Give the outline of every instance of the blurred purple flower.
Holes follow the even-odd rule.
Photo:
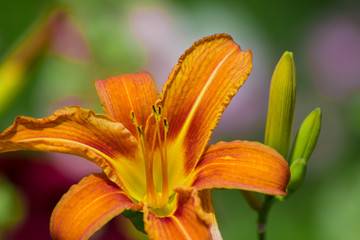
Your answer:
[[[58,23],[54,29],[53,28],[53,33],[52,40],[50,45],[53,52],[69,58],[73,60],[84,61],[89,61],[91,58],[91,52],[81,28],[78,25],[74,19],[70,15],[66,15]]]
[[[6,232],[4,236],[0,236],[4,240],[46,240],[50,239],[49,222],[51,214],[55,206],[63,194],[67,191],[70,186],[80,180],[84,176],[80,176],[68,178],[56,169],[49,160],[49,154],[27,153],[5,153],[0,156],[0,172],[4,175],[14,184],[22,190],[27,209],[26,210],[25,217],[18,226],[14,226]],[[92,240],[104,240],[135,239],[130,237],[127,229],[125,229],[124,224],[119,224],[119,222],[128,221],[123,217],[112,219],[103,229],[93,236]]]
[[[349,15],[345,15],[341,16],[332,16],[321,22],[317,25],[310,36],[309,49],[309,61],[311,70],[320,92],[331,98],[335,98],[338,99],[346,96],[360,89],[360,18]]]

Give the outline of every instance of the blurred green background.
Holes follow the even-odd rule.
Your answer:
[[[284,203],[276,204],[270,213],[267,239],[304,239],[331,240],[340,239],[355,240],[360,238],[360,13],[360,3],[356,1],[313,1],[309,0],[297,1],[274,0],[268,1],[222,0],[125,1],[105,0],[14,1],[4,0],[0,2],[0,60],[2,64],[0,71],[0,97],[4,104],[0,104],[0,131],[9,126],[17,115],[40,117],[49,116],[54,110],[63,106],[75,104],[102,112],[92,80],[147,70],[154,76],[160,89],[178,58],[193,42],[205,36],[224,32],[230,34],[243,50],[251,49],[253,53],[253,70],[248,80],[230,104],[213,135],[211,142],[236,139],[263,141],[267,108],[268,93],[272,71],[284,51],[293,51],[297,73],[297,103],[295,113],[294,134],[306,115],[317,107],[321,107],[323,114],[322,128],[317,146],[309,163],[308,176],[302,188]],[[47,222],[53,207],[65,191],[84,176],[99,169],[84,160],[73,157],[54,154],[23,153],[0,155],[0,234],[6,239],[49,239]],[[220,228],[224,239],[256,239],[256,214],[247,206],[238,190],[215,190],[213,194],[215,208]],[[29,230],[26,226],[34,211],[31,192],[35,192],[40,200],[50,199],[49,212],[44,213],[46,223],[35,225]],[[44,168],[57,173],[56,188],[48,185],[48,191],[37,192],[40,188],[36,184],[54,180],[52,174],[43,175],[39,172],[29,173]],[[56,21],[48,26],[43,27],[49,13],[59,8]],[[22,176],[39,178],[32,184],[23,184]],[[35,41],[28,36],[34,33],[41,35],[43,39]],[[10,60],[21,63],[12,71],[13,65],[6,65]],[[92,239],[111,239],[108,235],[100,234]],[[59,195],[48,196],[49,191]],[[17,233],[26,230],[26,236]],[[133,239],[129,234],[122,238]],[[5,79],[12,79],[9,84]],[[65,180],[60,184],[60,178]]]

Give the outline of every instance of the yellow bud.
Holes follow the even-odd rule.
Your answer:
[[[265,134],[265,144],[277,150],[280,154],[286,158],[290,147],[293,123],[293,119],[295,107],[296,91],[296,76],[293,55],[291,52],[286,51],[281,58],[274,71],[271,82],[269,101],[267,120]]]

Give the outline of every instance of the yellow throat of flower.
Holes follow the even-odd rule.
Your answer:
[[[167,119],[162,117],[162,109],[160,105],[157,109],[153,104],[152,109],[156,123],[154,133],[150,144],[144,136],[144,132],[143,127],[138,124],[135,115],[133,111],[131,112],[131,116],[134,124],[138,131],[139,136],[140,146],[142,153],[143,160],[145,167],[146,189],[146,194],[144,198],[141,202],[145,204],[149,207],[153,209],[159,209],[168,208],[169,196],[168,164],[167,159],[167,142],[168,124]],[[161,179],[158,181],[154,181],[154,160],[159,157],[161,161]],[[157,146],[157,152],[155,149]]]

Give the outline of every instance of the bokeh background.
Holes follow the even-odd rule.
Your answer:
[[[74,104],[102,112],[92,80],[147,70],[154,76],[160,89],[178,58],[195,40],[216,33],[229,33],[244,50],[251,49],[253,53],[253,70],[248,80],[231,102],[213,135],[211,141],[239,139],[263,141],[267,109],[268,93],[272,71],[284,51],[293,51],[297,73],[297,103],[295,113],[294,134],[302,121],[315,107],[321,107],[323,114],[322,128],[317,147],[310,160],[308,175],[304,186],[287,201],[275,205],[270,214],[268,228],[268,239],[302,239],[333,240],[342,239],[353,240],[360,239],[360,15],[360,2],[347,0],[259,1],[233,0],[175,0],[171,1],[159,0],[148,1],[84,0],[79,1],[63,0],[54,1],[44,0],[1,0],[0,8],[0,131],[9,126],[17,115],[37,117],[49,116],[56,108]],[[57,202],[70,186],[89,174],[100,169],[83,159],[66,155],[50,153],[21,152],[0,154],[0,239],[50,239],[48,225],[51,212]],[[214,190],[213,195],[215,208],[220,228],[224,239],[256,239],[256,214],[247,206],[238,190]],[[145,236],[137,234],[127,220],[120,216],[112,221],[91,239],[141,239]]]

